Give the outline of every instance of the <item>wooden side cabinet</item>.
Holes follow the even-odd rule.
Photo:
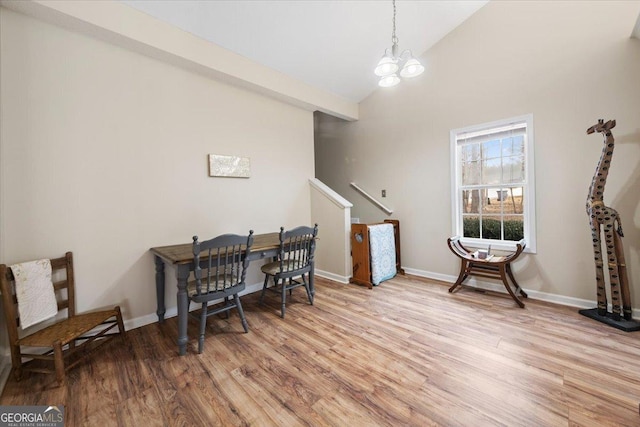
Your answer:
[[[365,286],[371,289],[373,286],[371,275],[370,243],[369,236],[368,227],[376,224],[351,224],[351,231],[352,276],[350,282],[360,285]],[[383,222],[393,224],[394,230],[396,261],[396,272],[400,274],[405,274],[401,267],[400,234],[400,229],[399,220],[388,219]]]

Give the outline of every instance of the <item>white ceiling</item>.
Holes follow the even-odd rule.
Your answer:
[[[152,16],[229,50],[309,84],[355,102],[360,102],[377,88],[377,79],[372,70],[384,52],[391,44],[393,8],[391,0],[358,0],[348,1],[326,0],[269,0],[257,1],[241,0],[231,1],[209,0],[120,0],[125,3]],[[488,0],[459,1],[449,0],[411,1],[397,0],[396,32],[401,50],[410,49],[418,57],[484,5]]]

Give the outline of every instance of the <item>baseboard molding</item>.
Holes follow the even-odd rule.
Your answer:
[[[317,269],[314,271],[315,275],[344,284],[348,284],[349,282],[350,277],[342,276],[329,272]]]
[[[588,300],[548,293],[525,289],[529,296],[534,299],[579,308],[592,308],[598,305],[595,301]],[[429,279],[451,283],[455,283],[457,276],[443,274],[405,267],[403,267],[406,274],[412,275]],[[158,321],[156,313],[152,313],[125,321],[125,329],[129,330],[144,326]],[[495,283],[477,280],[472,276],[465,284],[472,287],[506,294],[506,291],[502,285]],[[4,390],[6,383],[11,371],[11,362],[9,354],[0,355],[0,391]],[[314,272],[319,276],[342,283],[349,284],[349,278],[320,270]],[[263,283],[256,283],[247,286],[245,290],[241,295],[253,293],[262,290]],[[177,307],[170,307],[165,314],[166,319],[177,316]],[[632,314],[633,318],[640,318],[640,309],[633,309]],[[193,310],[198,309],[194,305]]]
[[[157,322],[158,318],[156,313],[151,313],[146,315],[124,321],[125,330],[129,330],[137,328]],[[315,275],[345,284],[349,284],[349,278],[341,276],[321,270],[315,270]],[[254,283],[256,284],[247,285],[244,291],[239,294],[244,295],[256,292],[261,291],[263,287],[263,283]],[[177,307],[174,306],[167,309],[165,313],[165,319],[171,318],[177,316]],[[190,310],[198,310],[197,306],[193,305]]]
[[[525,289],[530,298],[539,300],[582,309],[597,307],[596,301],[582,299],[532,290]],[[403,267],[406,274],[451,283],[455,283],[457,276],[443,274],[405,267]],[[472,277],[465,282],[466,285],[480,289],[502,293],[507,293],[502,285],[498,283],[482,281]],[[153,313],[125,321],[125,329],[128,330],[154,323],[158,321],[157,315],[154,313]],[[341,276],[328,272],[320,270],[314,271],[318,276],[346,284],[349,283],[349,278]],[[242,295],[260,291],[263,285],[261,282],[256,284],[248,285]],[[165,319],[171,318],[177,316],[177,309],[175,306],[167,309],[165,315]],[[633,309],[632,314],[633,318],[640,318],[640,309]],[[194,306],[191,308],[196,311],[197,307]]]
[[[151,313],[146,315],[124,321],[125,330],[129,330],[137,328],[157,322],[158,318],[156,313]],[[241,296],[262,290],[263,283],[256,283],[251,285],[247,285],[244,291],[240,293]],[[178,316],[177,315],[177,306],[167,308],[164,317],[166,319]],[[191,311],[199,309],[198,307],[192,304]]]
[[[412,275],[416,276],[445,282],[454,283],[457,277],[448,275],[420,270],[406,267],[402,267],[406,274]]]
[[[530,298],[552,303],[584,309],[596,307],[598,303],[594,300],[588,300],[533,290],[523,288]],[[421,270],[403,267],[406,273],[417,276],[435,280],[447,282],[452,284],[456,282],[458,276],[448,275]],[[476,288],[501,293],[507,293],[503,285],[498,283],[479,280],[471,276],[465,283],[465,285]],[[633,318],[640,318],[640,309],[634,309],[631,310]],[[609,310],[612,310],[610,305]]]

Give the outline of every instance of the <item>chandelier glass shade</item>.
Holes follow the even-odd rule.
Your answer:
[[[411,56],[405,63],[400,73],[401,76],[405,78],[409,78],[417,76],[424,72],[424,66],[417,60]]]
[[[404,50],[398,56],[398,40],[396,36],[396,11],[395,0],[393,0],[393,20],[392,47],[387,49],[374,70],[375,74],[380,77],[378,84],[382,87],[391,87],[397,85],[401,80],[397,73],[399,69],[401,78],[411,78],[419,75],[423,73],[425,68],[418,60],[414,58],[410,50]]]
[[[383,77],[379,80],[378,85],[381,87],[391,87],[396,85],[400,83],[400,79],[397,75],[397,74],[394,73]]]
[[[380,77],[388,76],[397,72],[399,68],[397,59],[393,58],[393,57],[387,48],[384,55],[379,62],[374,71],[375,74]]]

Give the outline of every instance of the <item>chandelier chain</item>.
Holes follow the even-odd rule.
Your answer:
[[[396,2],[397,1],[393,0],[393,25],[392,38],[392,42],[393,44],[397,44],[398,40],[396,36]]]

